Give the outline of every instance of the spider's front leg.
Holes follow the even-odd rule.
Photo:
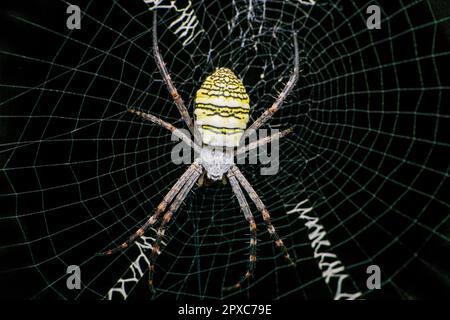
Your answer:
[[[162,220],[160,226],[157,231],[155,240],[153,244],[149,264],[149,279],[148,281],[150,289],[153,295],[155,292],[154,288],[153,279],[155,271],[155,263],[158,256],[161,252],[160,250],[161,242],[168,224],[177,210],[185,199],[203,171],[201,165],[194,161],[195,166],[192,174],[182,188],[172,203],[168,210],[164,215]]]
[[[290,266],[295,266],[295,262],[291,259],[287,249],[282,240],[279,236],[274,227],[271,221],[270,215],[267,208],[251,185],[241,172],[237,167],[238,166],[234,166],[229,170],[234,173],[237,179],[247,193],[255,204],[258,210],[262,215],[264,221],[266,225],[268,231],[270,235],[274,241],[277,248],[282,252],[284,257],[288,262]]]
[[[224,288],[225,291],[227,291],[240,288],[244,282],[248,280],[253,274],[255,268],[256,262],[256,253],[257,233],[257,229],[255,221],[248,204],[246,199],[233,172],[229,171],[227,175],[228,178],[233,191],[237,198],[240,206],[243,212],[246,219],[249,223],[250,233],[250,244],[249,251],[250,251],[247,270],[244,276],[235,284],[231,286]]]
[[[168,210],[164,215],[160,226],[157,231],[156,237],[153,244],[149,264],[149,286],[152,293],[154,293],[153,281],[153,277],[155,269],[154,264],[158,255],[160,254],[160,245],[165,232],[166,226],[189,192],[203,171],[201,164],[196,160],[177,181],[166,195],[162,201],[157,207],[154,214],[134,233],[121,245],[117,247],[98,254],[100,256],[108,256],[127,248],[136,241],[136,239],[144,235],[145,231],[156,223],[159,217],[165,210],[169,204],[171,204]]]
[[[198,171],[201,170],[201,166],[198,162],[194,162],[184,173],[177,181],[170,190],[165,196],[161,202],[156,208],[154,214],[135,232],[123,243],[117,247],[97,254],[97,256],[104,256],[111,255],[119,251],[127,248],[146,232],[146,230],[155,224],[161,214],[172,201],[182,188],[185,185],[189,182],[196,176]]]

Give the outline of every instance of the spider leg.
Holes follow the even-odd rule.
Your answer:
[[[255,204],[257,208],[261,213],[264,221],[266,225],[268,231],[274,241],[276,246],[283,254],[284,258],[288,261],[290,265],[294,266],[295,264],[290,257],[288,251],[286,247],[273,226],[271,220],[269,213],[266,207],[251,185],[241,172],[235,165],[229,170],[234,173],[237,179],[242,186],[246,191],[252,200]]]
[[[235,155],[239,155],[244,154],[250,151],[255,149],[260,146],[271,143],[272,142],[286,136],[292,132],[294,130],[291,128],[279,132],[271,135],[253,142],[252,142],[245,146],[240,147],[236,150]]]
[[[183,141],[192,148],[194,148],[195,152],[200,153],[201,149],[198,145],[194,142],[185,134],[177,128],[171,124],[153,115],[131,108],[127,111],[134,114],[146,120],[148,120],[172,132],[172,133]]]
[[[300,73],[299,68],[299,58],[297,36],[294,32],[294,68],[293,72],[281,93],[278,96],[276,100],[271,107],[265,110],[263,114],[248,127],[241,138],[241,142],[245,140],[251,133],[259,128],[271,118],[281,107],[285,99],[289,94],[293,88],[297,81]]]
[[[132,244],[140,237],[144,234],[147,229],[156,223],[161,213],[165,211],[166,207],[170,204],[176,195],[180,192],[181,188],[191,181],[192,177],[194,177],[199,170],[201,170],[201,166],[198,162],[194,162],[184,173],[177,181],[163,199],[161,203],[157,207],[153,215],[135,232],[123,243],[119,246],[96,255],[101,256],[111,255],[123,249],[127,248]]]
[[[180,206],[188,194],[203,171],[203,170],[198,164],[194,168],[193,172],[176,197],[172,203],[168,210],[164,215],[160,225],[157,231],[154,243],[152,245],[152,249],[150,257],[149,266],[149,278],[148,282],[151,291],[153,295],[155,292],[153,284],[153,279],[155,271],[155,262],[158,256],[161,252],[160,250],[161,242],[165,232],[168,223],[171,219],[176,211]]]
[[[153,25],[153,52],[156,64],[161,74],[163,79],[167,86],[168,90],[174,101],[182,117],[189,129],[194,135],[194,141],[201,141],[201,137],[199,132],[193,123],[192,119],[189,115],[188,111],[171,78],[162,57],[158,46],[157,31],[157,12],[158,11],[154,10]]]
[[[227,291],[240,288],[244,282],[248,280],[253,274],[255,268],[256,262],[256,253],[257,233],[257,229],[255,221],[248,204],[236,178],[233,172],[229,171],[227,175],[231,185],[232,189],[238,200],[240,206],[243,212],[246,219],[249,223],[250,230],[251,234],[249,252],[250,250],[248,265],[247,270],[244,276],[235,284],[231,286],[223,288]]]

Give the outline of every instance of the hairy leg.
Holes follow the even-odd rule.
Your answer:
[[[153,23],[153,52],[156,64],[161,74],[163,79],[167,86],[168,90],[174,101],[183,119],[191,132],[193,133],[195,142],[201,141],[200,133],[199,133],[192,120],[185,105],[183,100],[179,94],[172,80],[164,62],[162,57],[158,46],[157,31],[157,11],[155,8],[154,12]]]
[[[193,148],[198,153],[200,153],[201,149],[198,145],[194,142],[185,134],[177,128],[171,124],[153,115],[131,108],[127,111],[131,113],[132,113],[144,119],[152,122],[170,131],[176,136],[186,143],[188,145]]]
[[[135,232],[123,243],[118,247],[96,254],[100,256],[111,255],[123,249],[127,248],[136,241],[137,238],[142,236],[148,228],[154,225],[158,219],[161,213],[165,211],[166,207],[171,203],[175,196],[179,193],[181,189],[187,182],[191,180],[198,170],[201,170],[201,166],[198,162],[194,162],[184,173],[177,181],[163,199],[161,203],[157,207],[153,215]]]
[[[274,134],[250,143],[248,145],[240,147],[236,150],[235,155],[241,155],[253,150],[262,145],[268,144],[274,141],[282,138],[286,136],[292,132],[293,130],[294,129],[290,128]]]
[[[285,99],[289,94],[295,85],[298,79],[300,71],[299,68],[299,57],[298,47],[297,36],[294,32],[294,68],[293,72],[284,88],[276,100],[271,107],[265,110],[263,114],[248,127],[241,138],[241,144],[252,132],[258,129],[272,117],[281,107]]]
[[[248,204],[236,178],[232,172],[228,172],[228,178],[233,191],[237,198],[240,206],[243,212],[246,219],[249,223],[250,233],[249,259],[246,273],[237,283],[229,287],[223,289],[227,291],[240,288],[244,282],[248,280],[253,274],[255,268],[256,262],[256,253],[257,233],[257,229],[255,221]]]
[[[230,170],[234,173],[237,179],[247,193],[255,204],[257,208],[261,213],[264,221],[266,225],[268,231],[274,241],[276,246],[283,254],[284,258],[288,261],[290,265],[296,265],[291,259],[289,255],[288,251],[283,242],[276,231],[271,221],[270,215],[266,207],[251,185],[248,181],[236,166],[233,166]]]
[[[155,262],[157,258],[160,253],[161,242],[168,224],[171,219],[178,208],[179,208],[201,174],[203,169],[196,167],[195,170],[176,197],[172,203],[168,210],[164,215],[160,226],[157,231],[155,240],[152,247],[149,264],[149,279],[148,281],[151,292],[154,293],[153,279],[155,271]]]

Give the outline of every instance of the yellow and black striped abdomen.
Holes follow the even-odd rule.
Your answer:
[[[249,97],[241,80],[235,75],[233,71],[227,68],[218,68],[209,76],[205,80],[196,94],[194,112],[196,121],[196,125],[202,135],[202,139],[204,144],[215,146],[222,146],[231,147],[238,146],[240,139],[247,126],[249,118]]]

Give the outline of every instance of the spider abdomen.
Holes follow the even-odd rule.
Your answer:
[[[249,118],[249,97],[241,80],[235,75],[233,71],[227,68],[218,68],[210,75],[205,80],[196,94],[194,112],[197,126],[202,136],[202,142],[207,145],[216,146],[234,147],[239,145],[239,141],[247,126]]]

